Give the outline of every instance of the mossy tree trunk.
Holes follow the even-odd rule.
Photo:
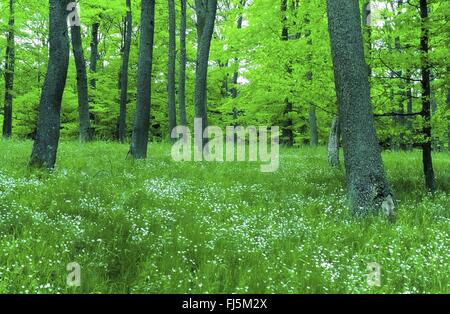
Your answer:
[[[147,156],[147,150],[148,144],[150,116],[151,94],[151,87],[152,65],[153,58],[155,2],[154,0],[141,0],[141,7],[140,43],[137,78],[137,104],[133,129],[130,152],[132,157],[136,159],[145,159]]]
[[[179,102],[179,107],[180,121],[182,126],[187,126],[186,105],[186,65],[187,61],[186,48],[186,15],[187,13],[186,0],[180,0],[181,7],[180,12],[180,47],[179,70],[179,86],[178,90]]]
[[[358,0],[327,0],[327,8],[336,88],[340,125],[342,134],[349,202],[352,213],[357,216],[364,216],[374,213],[383,208],[388,215],[392,215],[394,206],[391,189],[387,181],[381,156],[381,150],[376,135],[373,114],[370,99],[370,88],[368,76],[368,68],[364,58],[364,49],[361,25],[361,18]]]
[[[124,46],[122,60],[122,65],[120,75],[120,110],[119,117],[118,134],[118,138],[119,142],[124,143],[126,136],[126,110],[128,99],[128,71],[130,55],[131,44],[132,36],[132,19],[131,4],[131,0],[126,0],[127,12],[124,25]]]
[[[67,18],[68,12],[66,9],[71,0],[49,0],[49,57],[47,73],[41,95],[36,135],[32,151],[30,162],[30,166],[39,167],[53,168],[55,164],[60,134],[60,119],[61,103],[66,81],[69,60],[70,46],[67,23]]]
[[[4,138],[10,138],[12,134],[12,118],[13,96],[14,77],[15,59],[15,35],[14,26],[15,22],[14,13],[14,0],[9,0],[9,11],[8,32],[7,37],[4,74],[5,84],[4,107],[4,113],[3,128],[2,133]]]
[[[79,125],[80,131],[79,138],[81,142],[89,142],[91,139],[91,130],[89,109],[88,88],[87,72],[83,48],[82,43],[81,31],[81,27],[77,25],[71,25],[71,34],[72,46],[76,67],[76,72],[78,101],[79,121]]]
[[[169,34],[168,64],[168,78],[167,82],[168,100],[168,133],[170,138],[172,130],[177,126],[176,111],[176,83],[175,81],[176,71],[176,18],[175,5],[174,0],[168,0],[169,16],[168,14]]]
[[[202,120],[202,131],[203,133],[208,126],[207,105],[207,82],[209,57],[212,35],[213,34],[217,8],[217,0],[195,0],[195,7],[197,19],[197,34],[198,42],[196,62],[195,97],[195,117]],[[206,144],[207,140],[203,138],[199,143],[200,147],[197,147],[201,152]]]

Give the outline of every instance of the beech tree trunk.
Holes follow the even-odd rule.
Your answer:
[[[44,85],[42,90],[39,108],[39,114],[36,135],[30,161],[30,166],[39,167],[53,168],[55,164],[60,134],[60,119],[61,103],[66,81],[69,58],[70,45],[68,33],[67,20],[68,12],[66,9],[71,0],[49,0],[49,59],[47,72]]]
[[[370,99],[370,89],[368,75],[368,68],[364,58],[363,38],[361,28],[361,18],[358,0],[327,0],[327,7],[336,90],[339,108],[339,119],[342,133],[349,202],[352,213],[357,216],[364,216],[377,212],[382,209],[389,216],[393,215],[394,204],[391,190],[386,178],[381,155],[381,150],[376,135],[373,114]]]
[[[131,4],[131,0],[126,0],[127,12],[125,22],[125,28],[124,32],[125,36],[124,41],[124,49],[123,54],[122,65],[120,75],[120,111],[119,115],[118,138],[119,142],[124,143],[126,136],[126,110],[128,98],[128,70],[130,54],[132,34],[132,21]]]
[[[424,121],[423,129],[422,131],[425,138],[422,145],[423,165],[423,169],[425,177],[425,181],[426,189],[431,192],[435,192],[435,178],[432,157],[432,139],[431,116],[431,94],[430,75],[429,54],[428,56],[429,48],[429,31],[426,25],[428,18],[428,5],[427,0],[420,0],[421,33],[420,43],[421,59],[421,69],[422,77],[421,81],[422,89],[422,117]]]
[[[91,42],[90,46],[91,50],[90,59],[90,70],[93,75],[94,73],[94,77],[90,80],[90,84],[91,88],[95,89],[96,87],[96,80],[95,75],[97,71],[97,64],[99,56],[98,51],[99,38],[98,37],[99,25],[98,21],[97,23],[92,24],[91,31]]]
[[[240,62],[238,58],[235,58],[235,65],[236,69],[233,74],[232,79],[231,97],[234,99],[237,98],[238,94],[237,86],[238,82],[239,74],[239,62]],[[237,25],[237,29],[242,29],[243,20],[243,16],[241,13],[238,17]],[[246,0],[241,0],[239,4],[239,9],[243,9],[246,4]]]
[[[71,28],[71,35],[73,52],[76,66],[76,72],[78,101],[79,121],[80,127],[80,131],[79,138],[81,142],[89,142],[91,139],[91,130],[89,108],[88,91],[88,87],[87,74],[81,35],[81,27],[74,24]]]
[[[141,0],[141,7],[140,43],[137,78],[137,104],[133,129],[130,152],[132,157],[136,159],[145,159],[147,156],[148,138],[150,118],[151,92],[152,61],[153,57],[154,27],[155,0]]]
[[[198,42],[196,62],[195,98],[195,117],[202,120],[202,132],[204,132],[208,125],[207,110],[207,80],[209,56],[212,36],[215,22],[217,7],[217,0],[195,0],[195,7],[197,18],[197,32]],[[207,141],[203,138],[199,145],[198,149],[202,151]]]
[[[168,0],[169,14],[168,20],[169,26],[169,40],[168,63],[168,79],[167,83],[168,99],[168,124],[169,128],[168,130],[169,138],[171,138],[171,133],[173,129],[177,126],[176,111],[176,92],[175,88],[176,82],[175,83],[176,52],[176,18],[175,5],[174,0]]]
[[[7,43],[5,61],[4,77],[5,81],[4,111],[3,131],[2,133],[4,138],[10,138],[12,134],[12,118],[13,96],[14,77],[15,59],[15,35],[14,26],[15,22],[14,15],[14,0],[9,0],[9,17],[8,26]]]
[[[332,121],[329,138],[328,145],[328,162],[332,167],[336,167],[340,165],[339,156],[339,148],[340,134],[339,121],[338,117],[334,117]]]
[[[178,92],[179,98],[179,107],[181,126],[187,126],[186,105],[186,70],[187,57],[186,52],[186,0],[181,0],[180,25],[180,48],[179,71],[179,88]]]
[[[293,105],[291,100],[286,96],[285,101],[285,108],[283,113],[284,115],[285,121],[283,121],[282,129],[282,133],[283,143],[288,147],[292,147],[294,144],[294,136],[293,127],[294,129],[292,118],[289,116],[293,109]],[[287,16],[287,0],[281,0],[281,4],[280,9],[282,17],[282,28],[281,41],[289,41],[289,30]],[[291,75],[292,72],[292,68],[289,60],[287,60],[286,67],[286,72]]]
[[[449,121],[448,124],[448,149],[450,152],[450,113],[447,119]],[[446,100],[448,110],[450,111],[450,89],[449,87],[447,94],[447,102]]]

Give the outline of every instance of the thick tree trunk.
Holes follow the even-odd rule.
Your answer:
[[[432,139],[431,116],[431,95],[430,74],[429,55],[428,57],[429,47],[429,31],[426,25],[428,18],[428,5],[427,0],[420,0],[421,33],[420,43],[421,59],[421,69],[422,77],[421,81],[422,89],[422,115],[424,123],[422,132],[425,138],[422,145],[423,163],[423,169],[425,177],[425,181],[426,189],[431,192],[435,192],[435,178],[432,157]]]
[[[14,0],[10,0],[9,3],[9,18],[8,27],[7,44],[5,60],[5,67],[4,71],[5,85],[4,110],[3,132],[2,133],[4,138],[10,138],[12,134],[12,117],[13,95],[14,76],[15,60],[15,38],[14,25],[15,21],[14,16]]]
[[[195,117],[202,120],[202,131],[203,133],[208,126],[207,111],[207,80],[209,56],[212,36],[215,22],[217,7],[217,0],[196,0],[195,5],[197,20],[198,46],[197,50],[196,67],[195,94]],[[199,143],[200,147],[197,147],[201,152],[207,141],[203,138]]]
[[[336,167],[340,165],[339,156],[339,148],[340,134],[339,121],[338,117],[334,117],[332,121],[329,138],[328,145],[328,162],[332,167]]]
[[[70,44],[68,35],[67,20],[68,11],[66,9],[71,0],[50,0],[49,13],[49,45],[50,43],[48,68],[40,100],[39,113],[36,136],[29,165],[36,167],[45,167],[51,169],[55,165],[60,133],[60,114],[62,98],[66,81],[69,58]]]
[[[90,49],[91,47],[90,56],[90,70],[94,77],[90,80],[90,84],[91,88],[95,89],[96,87],[96,80],[95,76],[97,71],[97,64],[99,56],[98,51],[99,38],[98,37],[99,25],[98,21],[97,23],[92,24],[91,33],[91,40]]]
[[[186,48],[186,0],[181,0],[180,26],[180,48],[179,71],[179,88],[178,92],[179,98],[179,102],[180,120],[182,126],[187,126],[186,105],[186,65],[187,61]]]
[[[349,201],[352,213],[357,216],[363,216],[383,210],[387,215],[392,216],[394,207],[391,190],[387,181],[381,156],[381,151],[376,137],[374,119],[370,99],[370,90],[367,65],[364,58],[363,38],[361,28],[361,18],[358,0],[327,0],[327,8],[337,97],[338,98],[340,127],[342,132]]]
[[[168,99],[168,114],[169,138],[171,138],[171,133],[173,129],[177,126],[176,111],[176,92],[175,87],[176,83],[175,79],[176,63],[176,18],[175,5],[174,0],[168,0],[169,14],[168,20],[169,26],[169,40],[168,63],[168,79],[167,83]]]
[[[131,4],[131,0],[126,0],[127,12],[125,21],[124,40],[124,49],[123,54],[122,65],[120,75],[120,110],[119,117],[118,136],[119,142],[124,143],[126,136],[126,110],[128,98],[128,70],[130,54],[132,35],[132,21]]]
[[[88,88],[87,74],[81,35],[81,27],[74,24],[71,28],[71,35],[73,52],[76,66],[77,80],[78,105],[79,117],[80,131],[79,138],[81,142],[89,142],[91,139],[91,135],[90,116],[89,111]]]
[[[141,7],[140,43],[139,54],[137,80],[137,105],[136,110],[130,150],[131,156],[136,159],[145,159],[147,156],[148,138],[150,118],[151,92],[152,61],[153,57],[154,27],[155,0],[141,0]]]

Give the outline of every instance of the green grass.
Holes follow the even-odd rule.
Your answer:
[[[128,146],[111,143],[95,143],[84,146],[71,142],[63,142],[60,147],[57,169],[52,173],[29,171],[27,164],[32,142],[2,141],[0,145],[0,292],[7,293],[334,293],[449,293],[450,215],[450,154],[442,153],[434,155],[439,191],[434,195],[424,194],[420,152],[390,152],[383,154],[387,171],[398,200],[397,220],[393,225],[380,216],[362,220],[349,217],[346,206],[344,170],[328,168],[325,149],[302,148],[281,151],[280,169],[274,173],[261,173],[256,163],[174,163],[170,156],[170,146],[163,144],[150,145],[150,159],[146,162],[125,161]],[[66,264],[77,261],[81,266],[81,287],[66,287]],[[367,283],[367,265],[375,261],[382,266],[382,287],[369,287]]]

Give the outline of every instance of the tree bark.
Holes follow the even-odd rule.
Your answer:
[[[450,152],[450,113],[447,119],[448,121],[448,136],[447,134],[448,140],[448,149]],[[450,112],[450,89],[449,87],[448,89],[446,102],[447,104],[447,108],[449,112]]]
[[[71,0],[49,0],[49,59],[47,73],[41,95],[37,128],[36,139],[34,143],[30,161],[30,166],[37,167],[45,167],[49,169],[53,168],[55,164],[60,134],[60,117],[61,103],[67,76],[67,72],[69,59],[70,44],[68,35],[67,20],[68,11],[66,9]]]
[[[289,114],[293,111],[293,105],[291,100],[286,96],[285,101],[285,108],[283,114],[286,119],[283,126],[282,130],[282,134],[283,142],[287,147],[292,147],[294,144],[294,134],[293,129],[294,127],[292,119]],[[289,29],[287,23],[287,0],[281,0],[281,5],[280,9],[281,13],[282,30],[281,39],[283,41],[289,41]],[[292,68],[289,59],[286,65],[286,70],[288,74],[292,74]]]
[[[179,71],[179,88],[178,92],[179,100],[179,107],[181,126],[187,126],[186,105],[186,65],[187,61],[186,48],[186,0],[181,0],[180,28],[180,48]]]
[[[231,96],[233,99],[237,98],[238,94],[237,86],[238,82],[239,74],[239,62],[240,62],[238,58],[235,58],[235,65],[237,69],[234,72],[232,77],[232,81]],[[237,25],[237,29],[242,29],[243,20],[243,16],[241,13],[238,17]],[[239,4],[240,9],[243,9],[246,3],[246,0],[241,0]]]
[[[79,138],[81,142],[89,142],[91,139],[91,130],[89,108],[88,91],[88,87],[87,74],[81,35],[81,27],[74,24],[71,28],[71,35],[73,52],[76,66],[76,72],[78,101],[79,121],[80,127],[80,131]]]
[[[339,146],[340,136],[339,121],[338,117],[334,117],[332,121],[329,138],[328,145],[328,162],[332,167],[336,167],[340,165],[339,156]]]
[[[197,24],[198,44],[196,62],[195,98],[195,117],[202,120],[202,132],[204,132],[208,125],[207,108],[207,86],[208,66],[210,49],[212,36],[214,29],[217,7],[217,0],[195,0],[195,6],[197,18]],[[203,138],[199,143],[200,147],[196,147],[202,151],[207,141]]]
[[[314,104],[311,104],[308,111],[309,120],[310,128],[310,135],[311,139],[310,141],[310,145],[314,147],[318,146],[318,128],[317,123],[316,110],[314,106]]]
[[[309,118],[310,132],[310,145],[314,147],[318,146],[318,130],[316,113],[316,109],[314,103],[311,102],[309,106],[308,114]],[[307,44],[308,46],[312,46],[313,42],[311,38],[310,39],[311,34],[311,30],[307,28],[305,31],[305,36],[308,40],[307,39]],[[307,74],[307,79],[312,85],[313,77],[313,73],[311,69]],[[307,58],[308,62],[311,63],[312,61],[312,56],[310,52],[309,51]],[[308,18],[306,18],[305,24],[309,26],[310,23]]]
[[[91,49],[90,60],[90,70],[91,72],[94,76],[90,81],[90,85],[92,89],[96,89],[96,79],[95,77],[97,70],[97,64],[99,56],[98,51],[99,37],[98,39],[99,24],[98,22],[92,24],[91,33],[91,43],[90,45]]]
[[[137,105],[136,110],[130,150],[131,156],[136,159],[146,159],[147,154],[149,126],[150,116],[151,94],[152,58],[153,59],[154,25],[155,0],[141,0],[141,7],[140,43],[139,54],[137,80]]]
[[[176,18],[175,5],[174,0],[168,0],[169,14],[168,20],[169,26],[169,38],[168,61],[168,79],[167,83],[168,99],[168,114],[169,138],[171,138],[171,133],[173,129],[177,126],[176,111],[176,91],[175,89],[176,83],[175,79],[176,71]]]
[[[430,192],[435,192],[435,178],[432,157],[432,139],[431,116],[431,94],[430,75],[429,54],[428,56],[429,48],[429,30],[426,25],[428,18],[428,5],[427,0],[420,0],[421,33],[420,43],[421,59],[421,69],[422,77],[421,81],[422,91],[422,116],[424,125],[422,131],[425,138],[422,144],[423,168],[425,179],[425,183],[426,189]]]
[[[5,84],[4,109],[4,115],[3,128],[2,133],[4,138],[10,138],[12,134],[12,118],[13,96],[14,77],[15,59],[15,35],[14,26],[15,22],[14,13],[14,0],[9,0],[9,16],[8,27],[7,44],[5,60],[5,68],[4,72]]]
[[[363,38],[361,28],[361,18],[358,0],[327,0],[327,7],[336,90],[339,107],[339,117],[342,134],[350,209],[355,216],[364,216],[378,212],[381,208],[389,216],[393,215],[394,204],[390,187],[387,181],[381,156],[381,150],[376,135],[373,114],[370,99],[370,89],[368,75],[368,68],[364,58]]]
[[[120,108],[119,119],[118,136],[119,142],[124,143],[126,136],[126,110],[128,98],[128,70],[130,54],[132,35],[132,21],[131,4],[131,0],[126,0],[127,12],[125,21],[124,40],[124,49],[123,54],[122,65],[120,75]]]

